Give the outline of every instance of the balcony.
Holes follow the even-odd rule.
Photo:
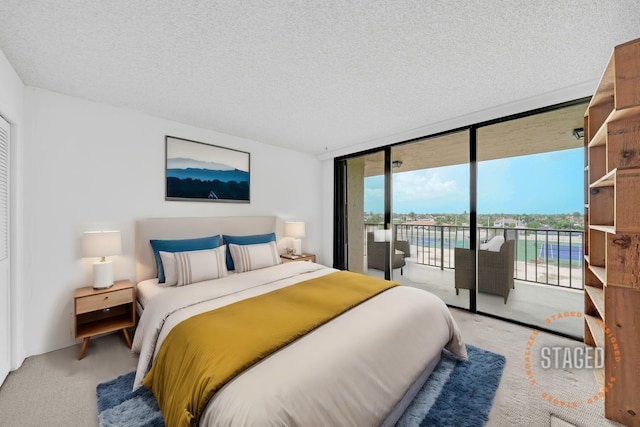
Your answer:
[[[555,321],[552,316],[566,313],[582,313],[584,304],[583,289],[583,274],[584,264],[582,231],[488,227],[478,227],[478,244],[499,235],[515,241],[514,289],[510,292],[506,305],[501,297],[478,292],[477,302],[478,310],[508,318],[524,323],[555,330],[579,338],[583,335],[583,322],[581,316]],[[468,308],[469,300],[468,290],[461,290],[457,296],[454,286],[455,268],[454,247],[468,248],[470,228],[463,226],[451,226],[394,224],[394,234],[397,240],[409,241],[411,251],[401,275],[399,268],[393,271],[393,279],[403,284],[425,289],[437,295],[449,305]],[[382,224],[365,224],[365,230],[370,231],[382,228]],[[384,276],[382,271],[369,269],[366,274]]]

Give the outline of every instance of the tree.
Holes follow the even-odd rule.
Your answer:
[[[527,228],[540,229],[542,225],[538,220],[532,219],[526,223],[527,227]]]

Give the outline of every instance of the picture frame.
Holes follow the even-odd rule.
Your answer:
[[[165,201],[195,201],[218,202],[250,203],[250,153],[238,150],[167,135],[165,139]]]

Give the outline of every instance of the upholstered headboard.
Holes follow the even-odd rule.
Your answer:
[[[157,277],[156,265],[152,249],[150,245],[150,239],[184,239],[226,234],[231,235],[241,235],[262,234],[275,232],[279,247],[282,246],[281,240],[284,229],[284,220],[275,216],[264,216],[248,217],[206,217],[184,218],[157,218],[141,219],[136,221],[135,240],[136,278],[137,282]]]

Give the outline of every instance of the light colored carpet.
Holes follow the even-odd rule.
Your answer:
[[[576,426],[563,420],[552,414],[551,418],[550,427],[574,427]]]
[[[125,345],[121,334],[111,334],[91,341],[85,358],[78,362],[79,345],[38,356],[28,358],[20,369],[9,374],[0,390],[0,426],[97,426],[96,387],[98,383],[111,379],[135,369],[138,359]],[[496,394],[487,426],[519,426],[534,427],[551,425],[551,415],[577,426],[620,426],[603,418],[602,404],[584,405],[575,409],[563,409],[541,399],[539,391],[529,384],[524,371],[524,354],[531,329],[459,310],[451,309],[468,343],[506,356],[506,363],[501,382]],[[571,399],[584,400],[591,393],[597,392],[595,380],[590,370],[566,371],[541,371],[537,381],[551,392],[556,390]],[[576,341],[541,333],[536,341],[536,345],[576,345]]]
[[[505,427],[516,426],[550,426],[552,415],[576,426],[593,427],[621,425],[604,418],[604,409],[601,401],[590,405],[585,400],[598,392],[596,381],[592,369],[536,370],[536,379],[541,388],[536,388],[529,383],[524,367],[527,342],[532,333],[533,329],[474,314],[452,308],[453,317],[461,328],[465,339],[468,343],[506,356],[506,361],[503,376],[495,397],[487,426]],[[579,342],[550,334],[540,333],[534,342],[533,349],[539,351],[542,346],[580,346]],[[541,397],[542,391],[561,397],[567,400],[581,402],[576,409],[563,408],[546,401]]]
[[[136,368],[138,357],[129,350],[124,342],[122,334],[118,333],[91,340],[86,354],[83,360],[77,361],[80,345],[73,346],[45,354],[28,358],[18,370],[11,372],[0,389],[0,426],[40,427],[45,426],[81,426],[85,427],[98,426],[98,417],[96,399],[96,385],[100,383]]]

